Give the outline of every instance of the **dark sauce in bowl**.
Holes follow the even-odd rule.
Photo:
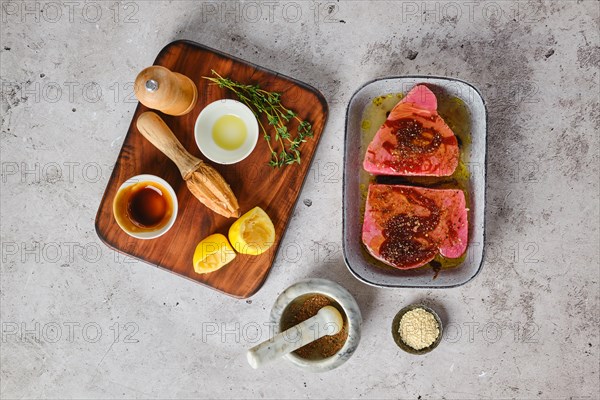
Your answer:
[[[120,225],[126,230],[132,232],[149,232],[158,230],[165,226],[171,218],[174,209],[173,200],[166,188],[156,182],[146,181],[133,184],[122,189],[118,192],[115,199],[114,208],[115,217]]]

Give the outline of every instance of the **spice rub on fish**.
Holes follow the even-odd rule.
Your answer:
[[[401,269],[410,269],[422,266],[434,259],[438,252],[445,257],[458,259],[467,249],[468,235],[467,210],[463,191],[455,189],[429,189],[411,186],[370,184],[368,192],[362,234],[363,243],[371,254],[379,260],[391,266]]]
[[[366,152],[363,166],[366,171],[375,175],[390,175],[447,176],[452,175],[458,165],[459,153],[457,138],[437,112],[437,100],[434,93],[424,85],[417,85],[393,108],[384,124],[380,127]]]

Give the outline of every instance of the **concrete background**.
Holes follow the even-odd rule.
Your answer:
[[[2,2],[0,59],[2,88],[1,163],[1,324],[1,398],[181,398],[204,397],[247,398],[363,397],[392,398],[560,398],[593,399],[599,398],[599,142],[599,3],[594,1],[468,2],[376,1],[321,2],[287,1],[232,4],[223,2],[159,1]],[[170,274],[112,253],[98,241],[93,226],[96,210],[136,104],[131,101],[131,82],[165,44],[180,38],[197,41],[312,84],[324,93],[330,105],[330,118],[277,261],[264,287],[248,301],[232,299]],[[489,146],[486,260],[481,275],[465,286],[447,290],[380,290],[362,285],[347,272],[341,253],[341,180],[345,108],[354,90],[372,78],[405,74],[449,75],[475,83],[483,92],[489,107]],[[337,371],[320,375],[303,374],[284,362],[258,371],[251,370],[244,358],[277,295],[289,285],[305,277],[328,277],[350,289],[364,312],[363,340],[353,358]],[[394,344],[389,331],[392,318],[402,306],[421,299],[439,308],[450,327],[442,345],[429,356],[417,357],[402,353]]]

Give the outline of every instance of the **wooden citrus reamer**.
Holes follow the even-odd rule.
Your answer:
[[[163,120],[155,112],[145,112],[138,117],[136,125],[140,133],[157,148],[176,164],[191,193],[210,209],[226,217],[240,217],[238,202],[230,187],[224,179],[214,168],[198,158],[192,155],[186,150]]]

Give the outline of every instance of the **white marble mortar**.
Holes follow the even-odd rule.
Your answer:
[[[288,288],[280,294],[272,308],[270,316],[270,320],[277,328],[277,333],[281,332],[280,322],[285,309],[290,304],[299,297],[308,294],[322,294],[336,301],[343,309],[348,326],[348,337],[343,347],[333,356],[320,360],[308,360],[300,357],[293,353],[283,356],[296,366],[304,370],[312,372],[325,372],[336,368],[346,362],[352,355],[355,351],[360,341],[362,318],[358,305],[352,295],[345,288],[334,282],[329,280],[316,278],[299,281]]]

